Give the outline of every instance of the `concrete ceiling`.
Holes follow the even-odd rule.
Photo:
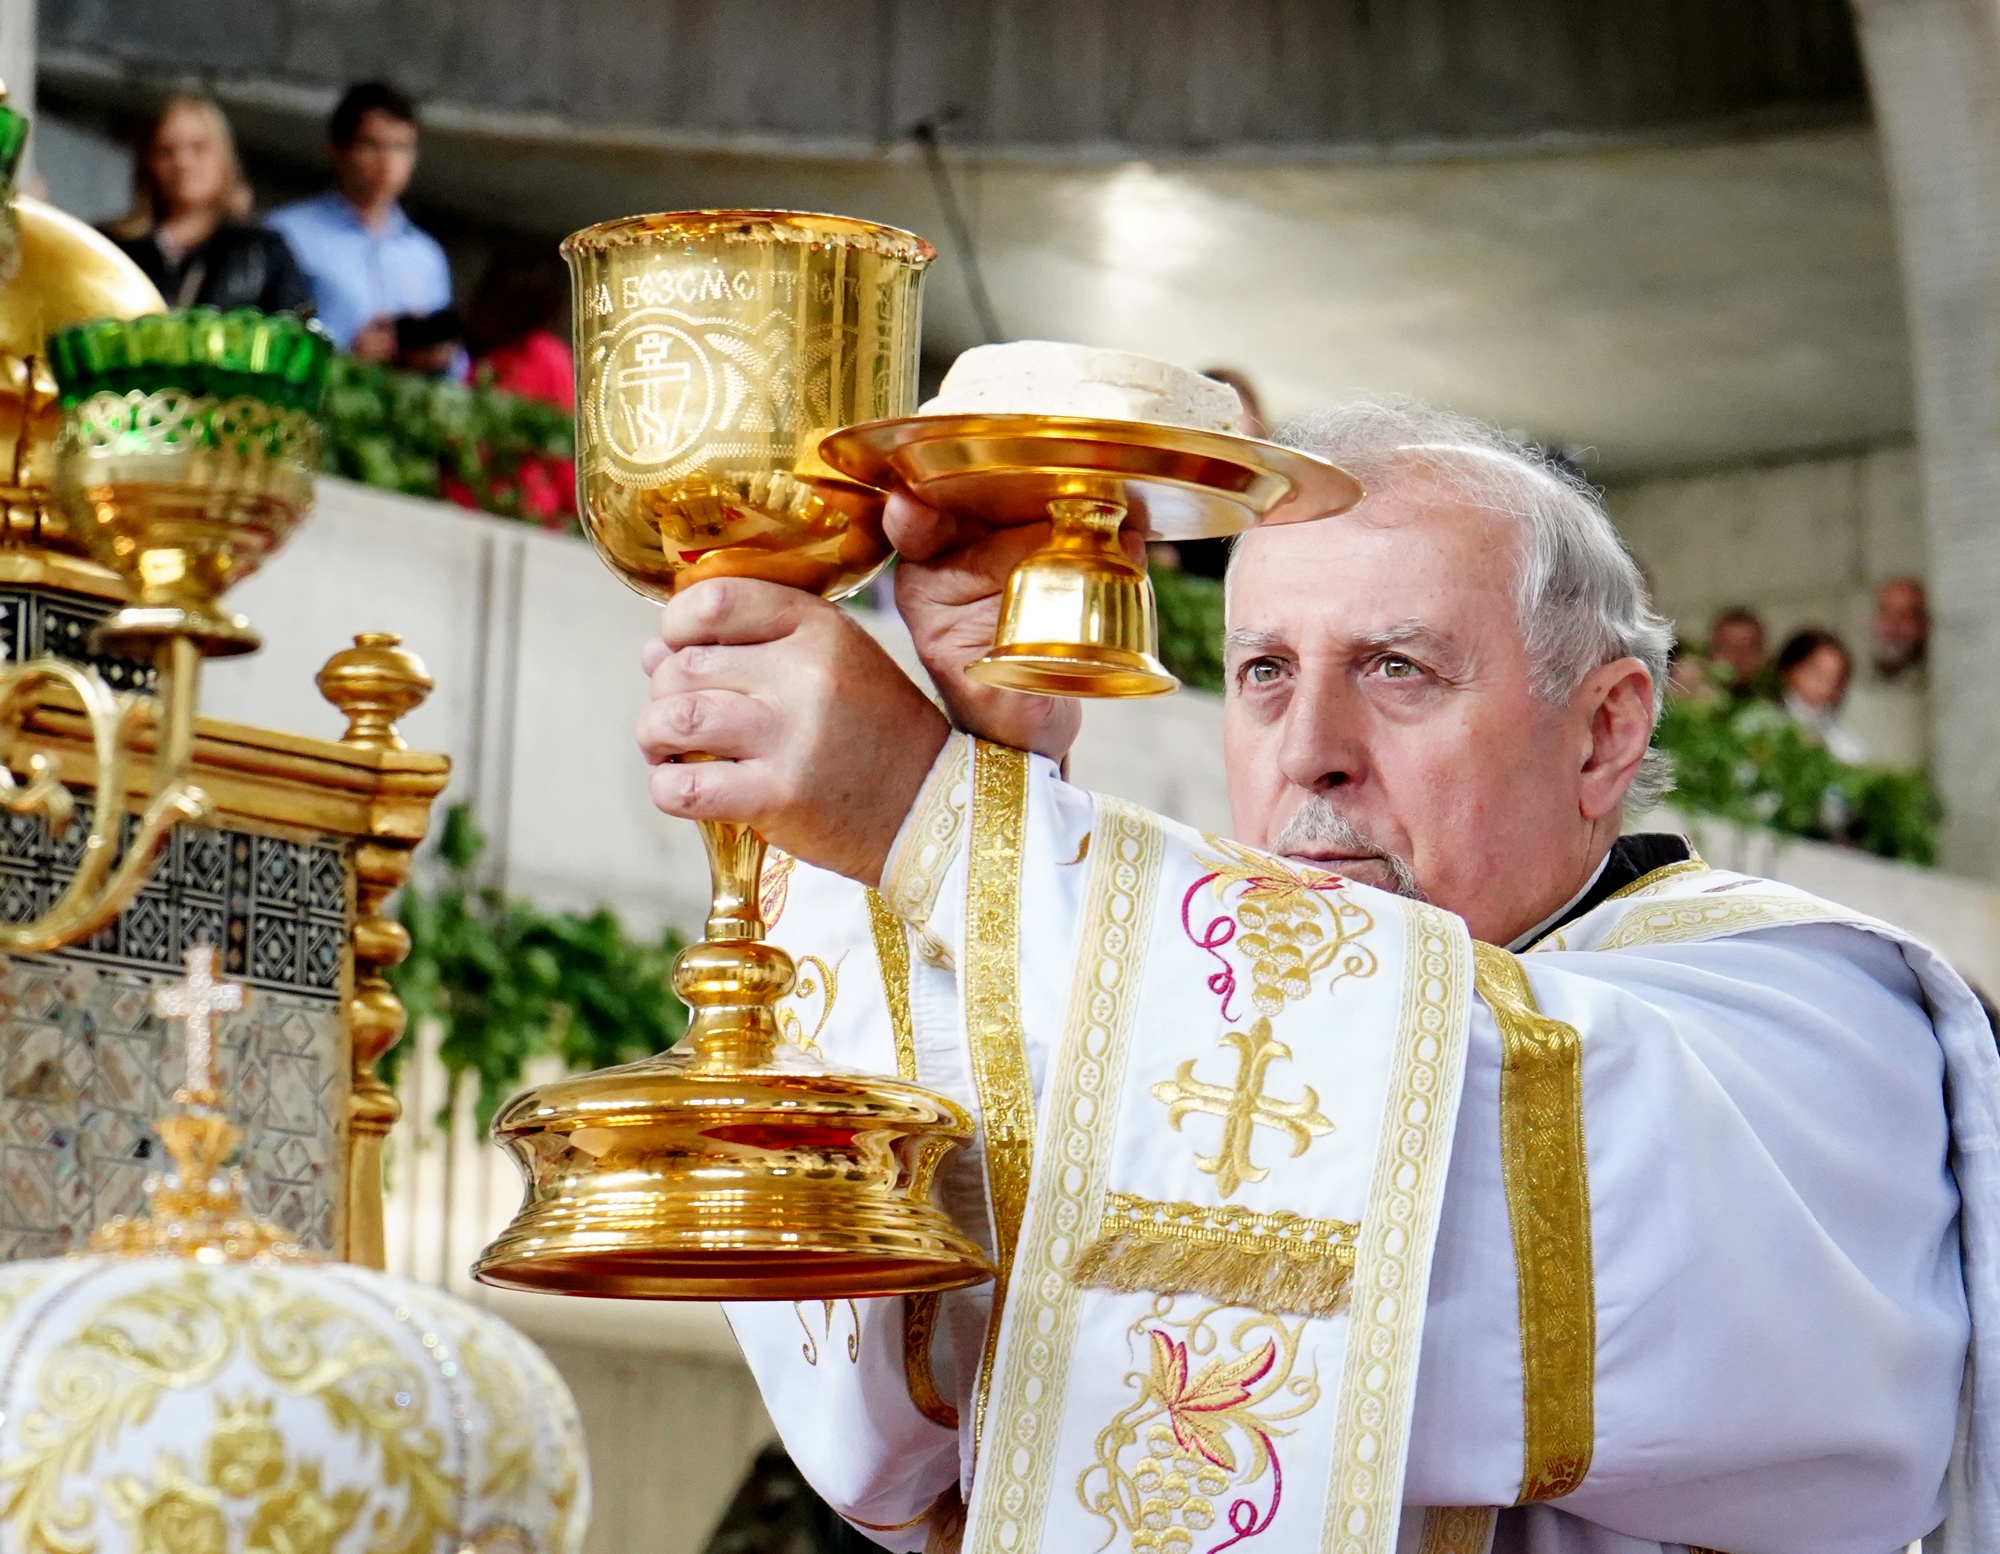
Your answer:
[[[1249,372],[1280,421],[1357,389],[1407,392],[1594,452],[1587,466],[1597,479],[1902,437],[1911,429],[1911,390],[1891,213],[1874,131],[1855,125],[1648,144],[1527,146],[1496,155],[1422,158],[1087,162],[991,153],[954,161],[952,171],[1004,335],[1075,340]],[[890,221],[930,236],[943,252],[926,297],[926,351],[946,357],[980,339],[961,267],[925,166],[908,144],[868,156],[811,155],[586,132],[564,124],[443,111],[429,115],[415,206],[481,228],[556,233],[629,211],[743,205],[828,209]],[[315,97],[220,86],[246,147],[271,166],[313,167],[323,106]],[[55,75],[44,85],[89,112],[88,82]]]
[[[1409,392],[1596,452],[1599,475],[1714,462],[1906,435],[1911,424],[1911,390],[1891,213],[1874,133],[1861,127],[1749,141],[1379,165],[1131,164],[1113,167],[981,161],[958,168],[959,188],[998,321],[1007,337],[1068,339],[1249,372],[1281,420],[1359,388]],[[892,221],[931,236],[944,254],[927,291],[927,346],[951,354],[979,340],[966,284],[932,187],[912,160],[836,162],[605,151],[587,159],[524,146],[473,146],[434,136],[424,190],[469,216],[534,212],[539,226],[564,227],[634,210],[741,204],[833,209]]]

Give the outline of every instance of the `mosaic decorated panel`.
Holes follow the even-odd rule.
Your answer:
[[[227,972],[251,988],[248,1009],[223,1021],[217,1073],[232,1118],[248,1134],[243,1157],[251,1206],[322,1251],[335,1245],[349,1059],[339,1000],[352,915],[348,852],[336,841],[299,841],[252,832],[180,827],[134,905],[92,939],[55,955],[14,957],[0,966],[0,1259],[54,1255],[75,1247],[103,1218],[138,1209],[142,1179],[162,1158],[153,1126],[183,1076],[179,1037],[151,1013],[151,990],[179,978],[187,946],[218,943]],[[47,908],[69,875],[90,820],[85,812],[58,836],[24,816],[0,816],[0,917],[18,921]]]
[[[65,590],[0,586],[0,646],[9,662],[23,662],[45,654],[96,668],[115,690],[151,690],[157,674],[150,664],[96,654],[88,641],[92,630],[114,607],[109,601]]]

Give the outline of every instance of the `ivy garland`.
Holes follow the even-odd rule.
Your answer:
[[[436,499],[444,495],[448,480],[474,495],[484,508],[501,516],[522,518],[520,491],[514,477],[525,458],[572,458],[575,438],[570,414],[553,405],[480,386],[472,386],[367,363],[342,354],[331,362],[322,412],[324,432],[322,467],[328,472],[405,494]]]

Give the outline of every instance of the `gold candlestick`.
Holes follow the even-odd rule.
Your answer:
[[[665,1056],[556,1082],[510,1101],[493,1126],[527,1181],[522,1211],[474,1268],[486,1283],[571,1293],[654,1298],[811,1298],[915,1292],[969,1284],[990,1276],[984,1258],[929,1199],[938,1162],[972,1131],[962,1108],[913,1084],[830,1069],[781,1043],[775,1006],[795,981],[791,957],[766,941],[758,897],[765,843],[745,824],[703,823],[714,888],[705,938],[679,957],[674,986],[694,1012],[687,1037]],[[573,274],[579,380],[578,475],[585,528],[609,568],[638,592],[661,601],[701,577],[762,577],[838,599],[865,584],[890,557],[881,524],[884,492],[833,472],[817,456],[822,437],[847,423],[909,414],[915,403],[920,282],[933,250],[910,234],[842,217],[743,211],[633,217],[584,230],[563,244]]]

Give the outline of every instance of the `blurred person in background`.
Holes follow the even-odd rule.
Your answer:
[[[1713,619],[1709,632],[1706,657],[1726,679],[1726,687],[1732,695],[1745,698],[1764,693],[1767,688],[1766,634],[1761,618],[1746,606],[1732,606],[1721,611]]]
[[[1262,409],[1260,396],[1248,376],[1238,369],[1221,366],[1203,369],[1203,375],[1229,386],[1237,392],[1241,405],[1241,412],[1235,429],[1240,435],[1262,439],[1269,435]]]
[[[1815,626],[1796,631],[1781,648],[1776,663],[1784,709],[1795,721],[1815,732],[1835,759],[1851,765],[1869,760],[1868,746],[1841,719],[1840,714],[1852,674],[1852,655],[1834,632]]]
[[[1873,762],[1902,770],[1921,771],[1929,765],[1930,715],[1927,661],[1929,622],[1926,591],[1921,580],[1906,576],[1885,580],[1876,591],[1870,629],[1869,661],[1856,676],[1843,712],[1844,722],[1868,745]]]
[[[213,100],[199,95],[181,94],[169,97],[149,120],[134,154],[132,210],[103,230],[144,271],[171,307],[210,306],[225,310],[251,306],[269,312],[311,309],[312,299],[304,274],[282,235],[249,223],[253,195],[244,176],[226,115]]]
[[[575,374],[572,350],[562,334],[568,302],[568,274],[551,246],[521,246],[501,250],[488,265],[465,313],[465,333],[475,381],[486,387],[543,402],[573,415],[575,407]],[[522,515],[554,528],[565,528],[576,513],[574,461],[543,456],[524,458],[513,478],[519,492]],[[480,505],[461,487],[448,493],[463,505]]]
[[[328,146],[334,169],[335,188],[272,212],[268,223],[285,237],[304,270],[323,321],[339,347],[366,361],[422,367],[419,357],[427,350],[448,362],[458,358],[457,323],[442,321],[452,302],[450,270],[440,244],[411,221],[399,204],[418,163],[418,121],[411,98],[381,81],[350,86],[336,105],[328,124]]]

